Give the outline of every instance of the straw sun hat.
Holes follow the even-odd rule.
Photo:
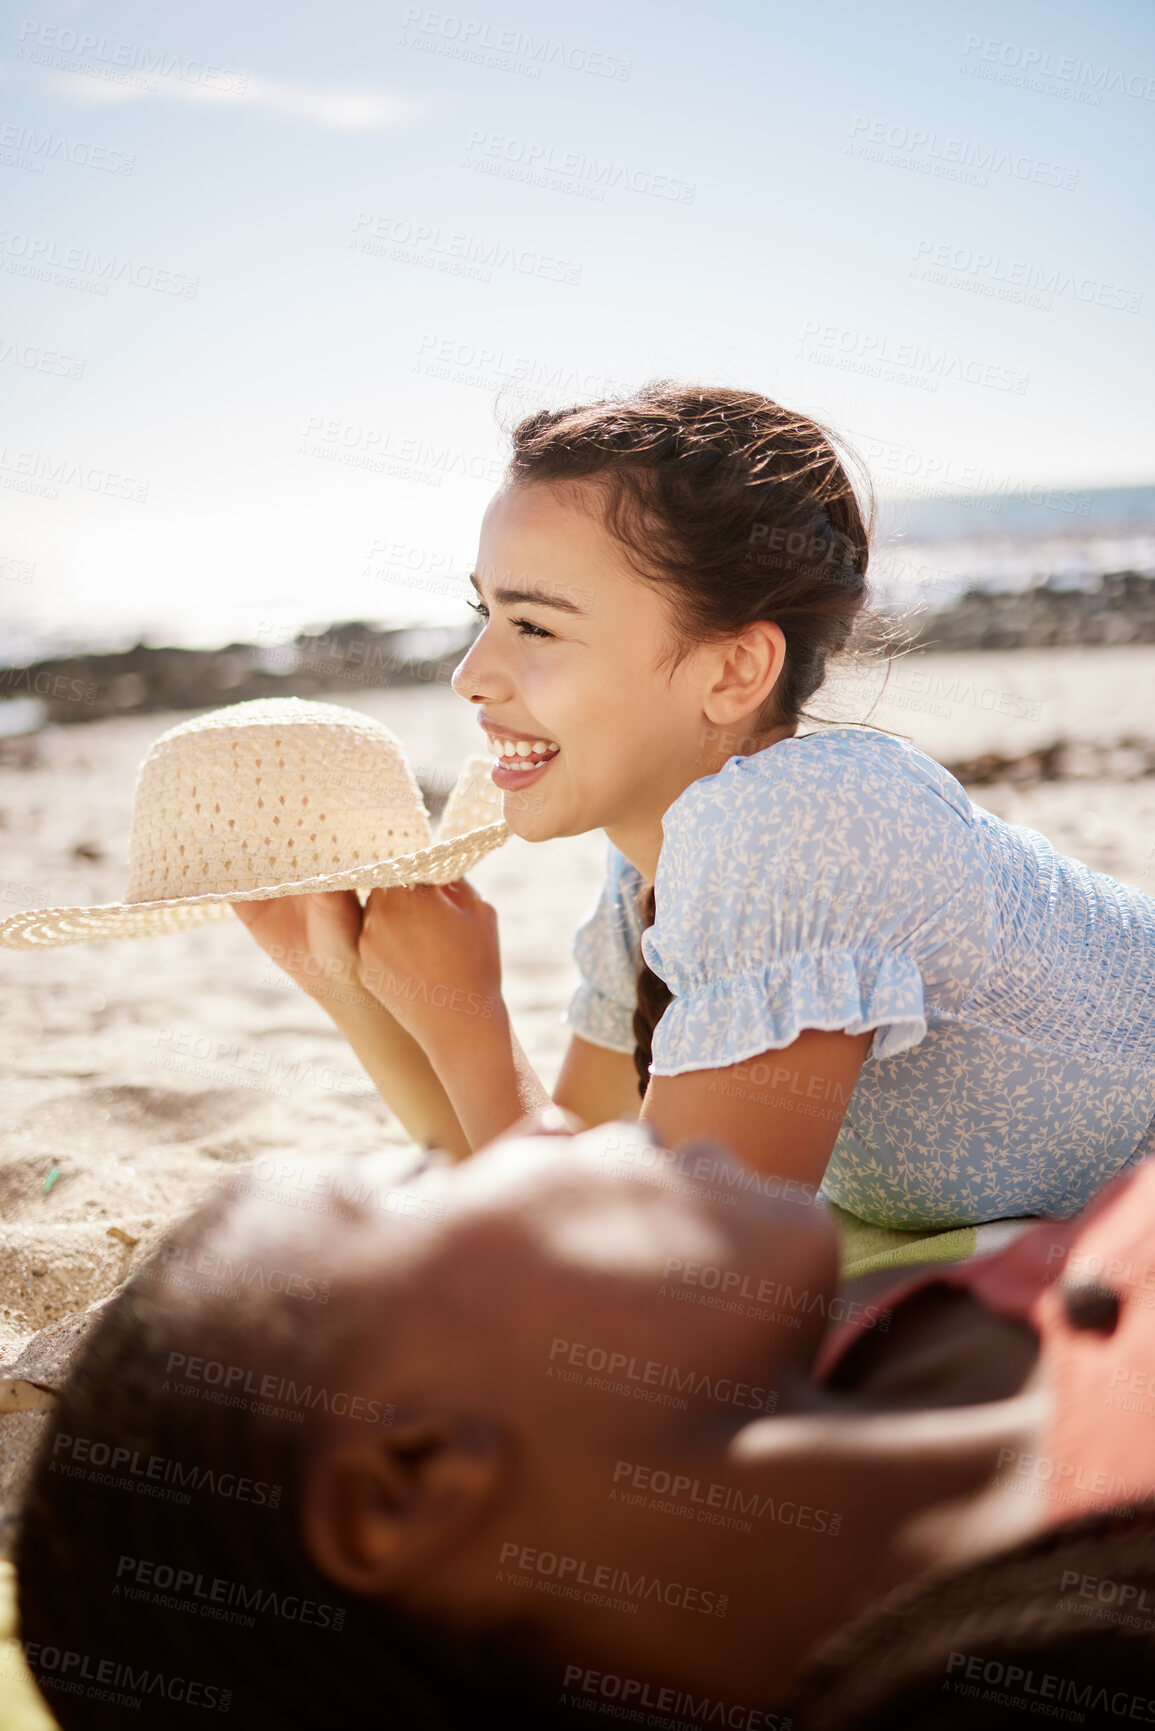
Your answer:
[[[169,729],[151,746],[137,777],[129,845],[128,884],[123,902],[92,907],[29,909],[0,923],[0,946],[18,949],[173,932],[231,914],[230,902],[268,899],[308,892],[449,883],[461,877],[508,838],[499,792],[490,779],[492,760],[479,754],[466,760],[444,811],[435,844],[421,792],[398,739],[382,722],[338,705],[293,699],[259,699],[219,709]]]

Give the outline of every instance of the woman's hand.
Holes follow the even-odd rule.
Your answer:
[[[488,1026],[504,1013],[496,910],[464,878],[444,886],[422,885],[406,888],[373,889],[365,907],[359,945],[360,981],[435,1060],[456,1050],[481,1024]]]
[[[373,1001],[360,982],[358,945],[362,927],[362,908],[354,891],[335,891],[233,903],[233,910],[258,943],[298,986],[336,1016],[342,1008],[362,1008]]]

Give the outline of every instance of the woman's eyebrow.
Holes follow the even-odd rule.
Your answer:
[[[554,608],[570,614],[582,616],[586,611],[572,599],[567,599],[564,591],[573,587],[563,585],[551,591],[501,588],[494,591],[494,600],[500,605],[514,605],[530,603]],[[476,573],[470,573],[469,580],[480,596],[482,592]]]

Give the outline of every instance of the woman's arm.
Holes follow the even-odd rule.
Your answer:
[[[518,1041],[503,1004],[485,1032],[475,1042],[448,1042],[433,1053],[437,1072],[474,1149],[496,1138],[524,1116],[550,1103],[550,1095],[534,1071]],[[637,1118],[640,1101],[632,1058],[594,1045],[573,1034],[552,1098],[553,1103],[571,1113],[588,1128],[609,1121]]]
[[[651,1125],[668,1148],[688,1137],[703,1135],[724,1140],[743,1163],[757,1172],[793,1179],[816,1190],[825,1173],[852,1092],[873,1037],[872,1029],[857,1035],[806,1028],[788,1047],[768,1051],[737,1064],[670,1077],[651,1077],[639,1117]]]
[[[382,1006],[366,992],[364,1005],[347,1005],[338,1010],[326,1005],[337,1028],[345,1037],[387,1105],[415,1141],[433,1145],[463,1159],[473,1148],[445,1089],[421,1047]]]
[[[528,1115],[552,1103],[548,1092],[534,1072],[515,1035],[501,992],[501,972],[496,909],[482,898],[466,878],[447,884],[373,890],[366,904],[357,945],[360,980],[423,1051],[461,1127],[467,1152],[479,1148]]]
[[[483,1146],[529,1114],[553,1102],[516,1038],[502,994],[497,911],[464,879],[444,886],[374,891],[367,904],[359,940],[359,979],[419,1044],[441,1084],[471,1148]],[[553,1100],[588,1125],[638,1114],[638,1094],[632,1060],[573,1036]]]
[[[402,963],[399,927],[362,948],[363,911],[351,891],[234,904],[234,910],[256,940],[298,986],[321,1005],[348,1042],[388,1106],[415,1140],[434,1143],[460,1158],[499,1135],[524,1116],[551,1101],[519,1043],[500,995],[500,976],[472,991],[453,981],[424,978]],[[588,1125],[637,1116],[639,1100],[633,1059],[572,1036],[553,1099]],[[406,892],[394,892],[391,905],[401,921],[470,910],[476,920],[492,914],[488,904],[455,886],[450,895],[401,899]],[[402,1023],[421,1027],[421,1039]],[[382,958],[395,954],[396,967]],[[374,912],[383,912],[380,894]]]
[[[306,994],[322,1005],[352,1048],[384,1100],[414,1141],[433,1142],[458,1158],[467,1155],[472,1147],[443,1087],[421,1046],[362,984],[358,974],[358,946],[363,914],[356,896],[349,891],[307,895],[233,904],[234,911],[261,947]]]
[[[593,1044],[575,1033],[571,1038],[553,1095],[556,1104],[573,1113],[589,1128],[607,1122],[638,1118],[641,1102],[637,1073],[632,1056]]]

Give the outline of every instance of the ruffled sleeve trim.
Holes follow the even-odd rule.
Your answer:
[[[652,1075],[670,1076],[743,1062],[765,1051],[787,1047],[807,1028],[854,1033],[876,1030],[869,1056],[876,1059],[894,1056],[918,1044],[927,1033],[922,975],[913,961],[898,953],[872,954],[844,948],[830,948],[782,958],[749,974],[715,980],[673,999],[658,1024],[654,1034]]]
[[[627,1014],[620,1002],[582,980],[571,998],[564,1019],[576,1034],[588,1042],[611,1051],[632,1056],[635,1050],[635,1042],[632,1035],[632,1008]],[[629,1032],[624,1031],[628,1022]]]

